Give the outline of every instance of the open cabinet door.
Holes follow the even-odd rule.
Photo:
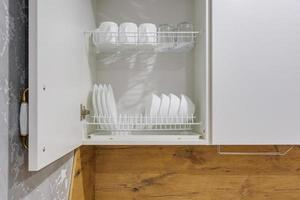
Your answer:
[[[89,0],[30,0],[29,3],[29,170],[38,170],[68,153],[81,145],[82,139],[82,128],[80,120],[80,103],[86,104],[89,88],[91,83],[87,52],[85,48],[84,31],[94,29],[95,25],[91,1]]]
[[[212,28],[213,32],[212,39],[212,84],[213,88],[212,95],[212,118],[213,144],[300,144],[300,136],[299,132],[300,118],[300,60],[299,56],[300,48],[300,0],[212,0]]]

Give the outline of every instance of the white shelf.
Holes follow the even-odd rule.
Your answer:
[[[89,135],[89,137],[84,139],[83,142],[84,145],[154,145],[152,144],[159,145],[203,145],[208,144],[208,141],[202,137],[199,133],[191,132],[172,132],[166,133],[168,132],[158,133],[160,132],[146,134],[144,133],[138,133],[123,135],[117,135],[105,134],[96,132]]]
[[[127,32],[126,36],[122,36],[117,32],[108,32],[92,31],[88,31],[84,33],[91,42],[95,49],[96,53],[102,53],[127,52],[133,51],[142,52],[156,52],[160,53],[167,52],[187,52],[191,51],[194,47],[198,37],[201,35],[200,31],[190,32],[159,32],[147,33]]]

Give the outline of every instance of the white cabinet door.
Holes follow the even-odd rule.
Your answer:
[[[29,170],[38,170],[61,157],[81,145],[82,139],[82,129],[80,119],[80,103],[86,103],[87,94],[90,86],[90,75],[87,55],[85,50],[84,31],[95,27],[94,19],[91,2],[86,0],[29,0],[29,91],[29,105]]]
[[[212,120],[213,144],[300,144],[300,0],[212,0]]]

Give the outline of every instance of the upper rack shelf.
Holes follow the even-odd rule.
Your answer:
[[[188,52],[192,50],[195,44],[200,33],[199,31],[193,32],[147,32],[147,33],[129,32],[123,33],[115,32],[88,31],[85,34],[91,42],[95,48],[97,53],[112,52],[128,51],[165,52]]]

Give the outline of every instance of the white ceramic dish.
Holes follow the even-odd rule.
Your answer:
[[[100,83],[98,86],[97,99],[97,107],[99,119],[98,122],[100,123],[105,121],[102,120],[104,115],[102,107],[102,100],[101,96],[103,91],[103,87]],[[100,125],[100,126],[103,130],[105,127],[104,125]]]
[[[158,114],[160,107],[161,102],[161,98],[159,97],[155,94],[151,94],[151,96],[150,96],[148,101],[146,102],[145,111],[145,115],[148,116],[156,116]]]
[[[102,50],[109,50],[115,48],[115,44],[117,43],[118,39],[118,29],[119,31],[118,24],[117,24],[113,22],[102,22],[97,30],[94,32],[92,36],[92,40],[95,46],[96,46],[97,52],[99,52]]]
[[[170,102],[168,115],[170,119],[169,122],[177,122],[176,117],[178,117],[178,113],[180,104],[180,100],[177,96],[173,94],[169,94],[169,96]]]
[[[98,85],[96,84],[95,83],[93,87],[92,98],[92,103],[94,115],[95,117],[98,117],[98,112],[97,101],[98,89]],[[97,122],[97,118],[96,119]]]
[[[154,123],[156,122],[156,118],[159,112],[161,102],[161,98],[159,97],[155,94],[151,94],[151,95],[148,99],[145,106],[145,113],[146,119],[145,123]],[[151,128],[153,126],[147,126]]]
[[[127,23],[122,23],[119,28],[119,42],[122,43],[136,44],[137,42],[138,36],[137,38],[138,32],[138,28],[136,24],[135,23],[125,22]]]
[[[156,46],[157,40],[157,28],[155,24],[149,23],[142,23],[144,24],[140,24],[139,29],[139,43],[141,48],[151,48],[155,46]]]
[[[189,116],[193,116],[195,112],[195,105],[189,97],[185,95],[183,95],[185,98],[187,102],[188,108],[188,112],[187,112]]]
[[[194,103],[190,100],[190,98],[185,95],[182,94],[181,97],[179,109],[178,113],[180,118],[181,116],[183,120],[181,120],[179,121],[184,123],[188,121],[188,117],[192,117],[193,116],[195,111],[195,107]]]
[[[107,86],[104,84],[102,88],[101,97],[101,102],[102,114],[106,116],[106,118],[109,114],[107,108],[106,100],[107,90]]]
[[[109,121],[108,122],[109,113],[107,107],[106,99],[107,93],[107,87],[104,83],[102,90],[100,97],[101,97],[101,103],[102,113],[104,117],[103,120],[104,123],[108,123]],[[106,129],[110,129],[110,125],[106,124],[104,126]]]
[[[188,115],[188,106],[187,101],[184,95],[181,95],[180,104],[178,113],[179,117],[179,122],[181,123],[185,122],[184,118]]]
[[[110,84],[109,84],[107,88],[107,93],[106,100],[107,100],[106,102],[108,114],[111,118],[110,122],[114,123],[113,124],[112,126],[111,124],[111,128],[118,129],[118,114],[115,99],[114,95],[113,90]]]
[[[92,36],[93,42],[96,46],[100,44],[111,43],[115,43],[117,42],[118,32],[118,25],[112,22],[103,22],[98,29],[96,29]],[[107,24],[110,23],[112,24]]]
[[[105,34],[101,34],[98,43],[116,43],[118,38],[118,34],[119,28],[117,23],[113,22],[105,22],[101,23],[98,29],[99,33],[100,32]]]
[[[169,110],[170,100],[169,96],[168,96],[164,94],[162,94],[161,97],[161,102],[159,112],[159,117],[162,119],[158,121],[165,123],[168,122],[164,119],[167,117],[168,117]]]

